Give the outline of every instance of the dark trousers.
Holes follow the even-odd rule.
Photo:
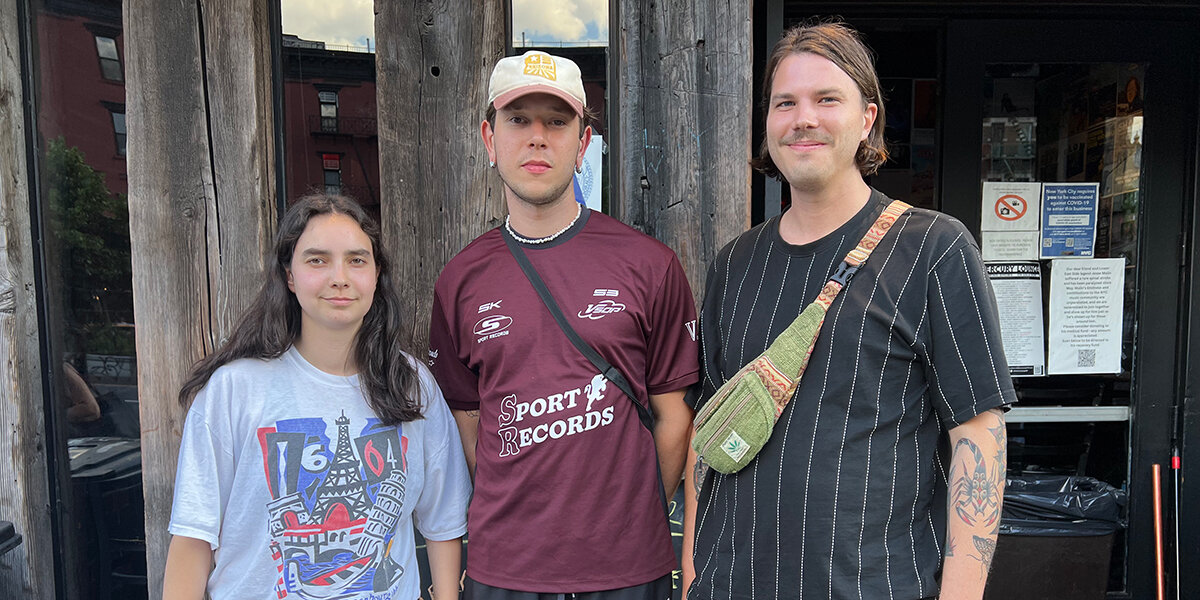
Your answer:
[[[669,600],[672,592],[672,576],[669,574],[648,583],[617,589],[600,591],[573,593],[542,593],[517,591],[494,587],[474,581],[469,576],[465,578],[463,600]]]

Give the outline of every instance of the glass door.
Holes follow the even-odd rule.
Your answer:
[[[1009,414],[1009,475],[1088,475],[1128,492],[1127,529],[1115,537],[1108,590],[1119,595],[1148,596],[1154,587],[1154,537],[1151,464],[1169,467],[1174,436],[1170,435],[1182,368],[1177,358],[1185,310],[1180,301],[1181,242],[1190,198],[1188,159],[1196,128],[1180,98],[1195,97],[1195,73],[1176,56],[1195,56],[1196,39],[1181,26],[1156,22],[951,21],[947,26],[943,163],[941,171],[942,210],[962,219],[980,241],[1005,325],[1005,345],[1021,404]]]

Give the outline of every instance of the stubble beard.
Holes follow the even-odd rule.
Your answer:
[[[825,169],[811,161],[796,161],[788,163],[779,160],[779,157],[773,155],[772,159],[775,163],[777,169],[787,183],[796,190],[806,192],[818,192],[826,185],[829,178]]]
[[[507,190],[517,199],[532,206],[542,207],[552,204],[559,200],[564,194],[573,184],[573,178],[568,178],[564,184],[551,189],[549,193],[542,195],[530,195],[529,192],[517,186],[512,185],[501,173],[500,176],[501,180]]]

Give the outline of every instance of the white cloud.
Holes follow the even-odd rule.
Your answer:
[[[284,33],[296,35],[304,39],[324,42],[335,45],[366,46],[368,37],[371,41],[371,46],[375,46],[374,23],[374,0],[282,0],[281,11],[282,28]]]
[[[523,31],[527,40],[542,41],[564,41],[568,42],[587,41],[608,41],[608,0],[512,0],[514,40],[520,40]],[[589,35],[588,24],[593,24],[596,32]]]
[[[608,0],[512,0],[514,40],[520,40],[523,30],[527,40],[536,41],[570,42],[589,41],[608,42]],[[374,0],[282,0],[282,27],[284,33],[296,35],[304,39],[336,45],[365,46],[367,37],[374,46]]]

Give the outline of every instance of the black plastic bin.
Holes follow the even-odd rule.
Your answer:
[[[1099,600],[1105,598],[1114,534],[1123,528],[1123,511],[1126,499],[1125,492],[1093,478],[1079,476],[1027,475],[1009,477],[1006,486],[999,537],[992,569],[984,596],[985,600],[1006,600],[1010,599]]]

